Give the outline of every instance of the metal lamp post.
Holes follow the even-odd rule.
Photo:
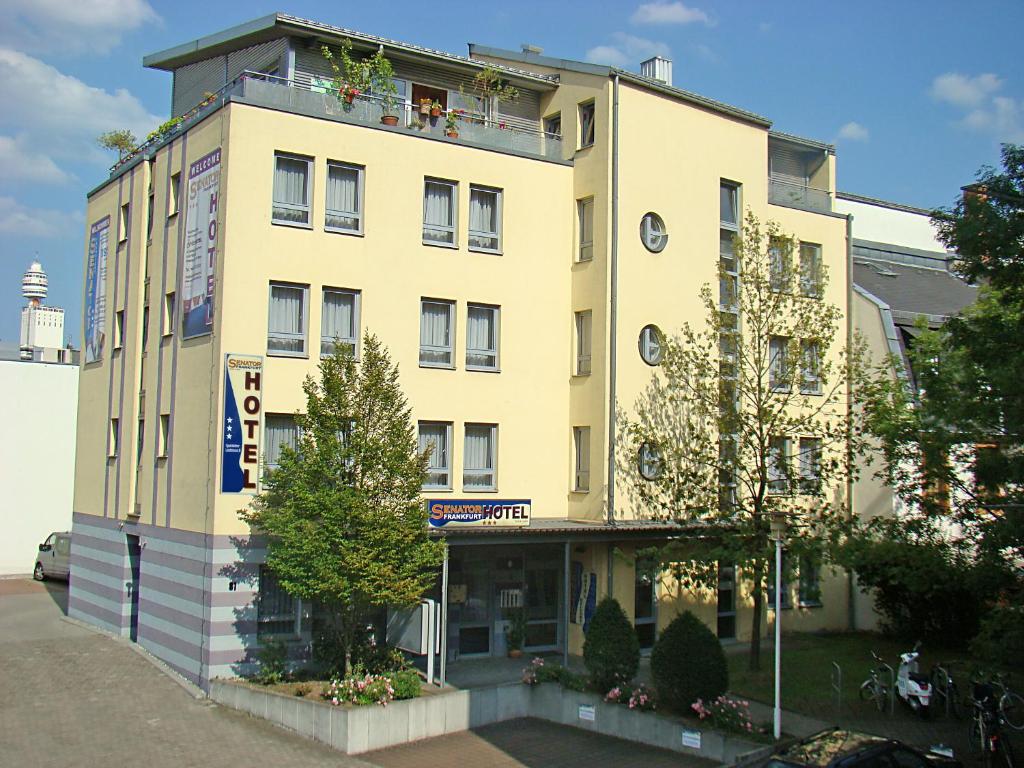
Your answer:
[[[786,522],[784,514],[776,511],[772,516],[770,527],[770,534],[775,543],[775,570],[774,609],[775,613],[774,626],[775,641],[774,672],[774,698],[773,731],[774,739],[778,741],[781,737],[781,620],[782,562],[783,543],[786,530]]]

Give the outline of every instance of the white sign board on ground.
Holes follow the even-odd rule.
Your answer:
[[[697,749],[701,749],[701,733],[700,731],[683,728],[682,731],[682,746]]]

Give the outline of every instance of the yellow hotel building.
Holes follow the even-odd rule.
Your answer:
[[[449,541],[445,640],[447,660],[505,654],[504,624],[509,606],[527,607],[527,652],[580,653],[591,606],[610,591],[634,620],[643,646],[684,607],[693,608],[724,640],[749,638],[749,605],[742,574],[723,564],[718,592],[693,596],[652,578],[632,552],[679,532],[672,524],[645,520],[616,479],[616,403],[627,409],[650,379],[658,349],[648,326],[671,332],[702,317],[697,290],[718,279],[719,248],[738,228],[745,209],[779,224],[818,252],[833,276],[825,299],[847,310],[847,218],[832,211],[836,159],[829,145],[772,132],[768,119],[671,86],[670,61],[644,62],[644,73],[472,45],[463,57],[276,13],[144,58],[144,65],[173,73],[172,113],[184,122],[124,161],[88,196],[85,307],[75,490],[70,615],[131,637],[198,684],[249,669],[261,638],[273,634],[308,649],[310,610],[281,592],[261,566],[260,543],[238,519],[259,474],[296,435],[293,414],[305,406],[301,384],[338,337],[357,351],[365,329],[379,335],[397,361],[423,445],[434,446],[423,500],[508,505],[501,525],[434,528]],[[395,67],[398,125],[382,125],[379,99],[362,93],[348,105],[329,90],[330,70],[319,49],[348,39],[359,56],[381,49]],[[789,586],[786,628],[845,628],[853,599],[845,574],[822,574],[818,601]],[[520,92],[516,102],[483,101],[469,94],[486,62]],[[423,98],[463,113],[456,138],[445,134],[445,120],[420,111]],[[253,471],[239,474],[240,455]]]

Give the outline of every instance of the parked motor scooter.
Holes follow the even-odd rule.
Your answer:
[[[916,713],[924,717],[928,717],[930,699],[932,695],[932,689],[929,676],[920,672],[918,663],[919,651],[921,645],[920,640],[910,652],[901,654],[896,684],[896,694]]]

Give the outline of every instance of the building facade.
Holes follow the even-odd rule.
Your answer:
[[[293,415],[305,405],[301,384],[339,339],[358,352],[363,331],[377,334],[398,363],[423,447],[433,447],[423,501],[450,545],[445,595],[448,659],[503,654],[510,610],[526,609],[528,651],[580,652],[589,615],[599,597],[612,593],[634,619],[643,646],[683,607],[693,608],[725,639],[749,638],[748,596],[741,572],[723,563],[718,591],[686,595],[636,561],[635,550],[681,533],[674,524],[649,519],[617,481],[617,406],[629,410],[655,370],[657,335],[703,319],[698,290],[719,280],[718,263],[748,209],[791,232],[830,268],[827,296],[848,317],[847,218],[832,209],[836,158],[828,145],[773,132],[764,118],[623,70],[477,46],[461,57],[278,14],[145,58],[146,65],[173,72],[172,112],[187,119],[122,163],[89,195],[84,332],[70,614],[132,637],[196,683],[248,670],[262,635],[274,634],[309,643],[309,608],[281,594],[260,564],[264,552],[237,515],[296,432]],[[395,67],[397,125],[383,125],[380,98],[364,94],[347,103],[331,90],[331,72],[319,49],[345,40],[358,56],[382,49]],[[844,574],[824,574],[819,598],[801,605],[795,584],[786,626],[810,629],[846,626],[851,588]],[[487,66],[519,91],[514,102],[474,95],[474,80]],[[504,519],[475,527],[456,520],[498,508]],[[455,110],[457,136],[447,135],[444,113]],[[671,78],[663,63],[650,74]]]

